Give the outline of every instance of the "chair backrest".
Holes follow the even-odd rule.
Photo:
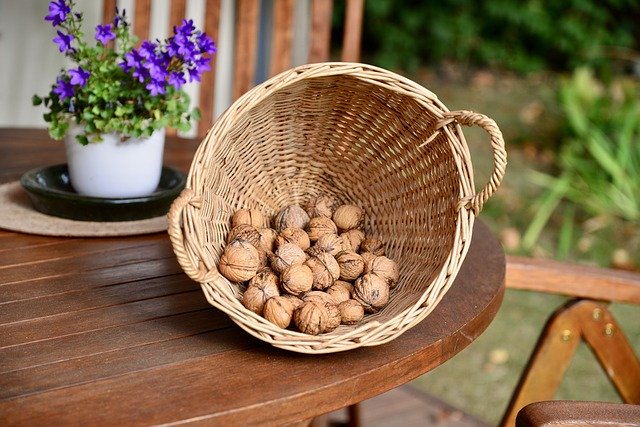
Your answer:
[[[223,81],[227,85],[232,84],[231,102],[236,99],[258,82],[257,72],[260,49],[264,44],[262,38],[266,34],[270,39],[270,57],[266,65],[267,77],[272,76],[291,67],[295,45],[302,42],[294,37],[294,24],[296,10],[302,0],[274,0],[270,2],[258,0],[232,0],[235,24],[232,46],[217,46],[221,49],[233,48],[232,81]],[[309,8],[306,63],[326,61],[330,59],[333,6],[333,0],[310,0]],[[346,0],[343,38],[340,60],[354,62],[359,61],[363,16],[364,0]],[[213,73],[204,73],[199,89],[198,104],[202,117],[198,125],[197,136],[203,137],[215,118],[214,101],[217,80]],[[150,0],[135,0],[133,7],[133,31],[141,39],[149,38],[152,10],[158,3]],[[223,0],[206,0],[203,13],[203,30],[219,45]],[[186,17],[187,7],[187,0],[169,0],[169,33]],[[117,0],[103,0],[103,22],[110,22],[114,19]],[[271,16],[271,26],[270,31],[261,30],[261,14]],[[216,54],[212,60],[212,69],[216,70]],[[260,10],[266,5],[271,5],[271,10]]]

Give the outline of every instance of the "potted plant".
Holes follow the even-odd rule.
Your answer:
[[[65,139],[68,166],[71,184],[78,193],[98,197],[135,197],[147,195],[156,190],[162,168],[165,127],[171,127],[185,132],[199,116],[198,109],[190,109],[190,100],[183,86],[188,82],[200,81],[201,74],[210,69],[210,60],[216,49],[213,41],[204,33],[196,29],[191,20],[184,20],[180,26],[174,28],[174,35],[164,40],[145,40],[139,44],[137,38],[131,33],[125,10],[116,12],[114,22],[96,26],[94,36],[85,38],[82,13],[75,12],[73,0],[50,1],[46,20],[52,24],[56,32],[54,42],[71,63],[69,67],[60,71],[47,96],[33,96],[33,105],[43,104],[47,109],[44,115],[51,137],[58,140]]]

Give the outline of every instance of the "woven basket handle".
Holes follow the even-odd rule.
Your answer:
[[[172,204],[167,216],[168,224],[168,233],[177,259],[183,270],[189,277],[198,282],[206,282],[208,278],[207,272],[204,265],[200,266],[194,264],[189,257],[185,244],[189,244],[184,237],[182,229],[182,216],[184,208],[190,204],[197,207],[199,202],[195,198],[195,193],[190,188],[185,188]]]
[[[454,122],[461,125],[470,126],[479,126],[489,134],[493,151],[494,169],[488,182],[481,191],[472,196],[466,197],[460,200],[459,206],[467,209],[471,209],[476,215],[482,210],[484,204],[491,196],[499,186],[504,176],[507,162],[507,155],[503,135],[494,120],[482,114],[469,111],[460,110],[462,111],[453,111],[445,114],[444,125]]]

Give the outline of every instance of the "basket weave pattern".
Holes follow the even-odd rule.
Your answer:
[[[500,183],[506,167],[506,152],[500,131],[492,120],[483,115],[467,111],[450,112],[432,93],[414,82],[386,70],[362,64],[342,63],[322,63],[303,66],[285,72],[254,88],[239,99],[218,119],[201,144],[193,161],[185,190],[174,203],[169,214],[169,232],[177,258],[185,272],[201,285],[208,302],[226,313],[246,331],[275,346],[303,353],[327,353],[388,342],[422,320],[433,310],[452,284],[468,249],[475,217]],[[342,203],[353,203],[363,208],[368,216],[364,232],[385,242],[387,256],[395,260],[400,270],[400,280],[387,307],[354,326],[342,325],[331,333],[313,336],[278,327],[243,307],[240,301],[244,285],[230,282],[218,273],[217,266],[230,225],[231,214],[241,208],[256,208],[270,217],[288,204],[305,202],[310,195],[333,193]],[[494,158],[494,170],[488,183],[476,194],[474,185],[472,165],[461,125],[478,125],[490,135]]]

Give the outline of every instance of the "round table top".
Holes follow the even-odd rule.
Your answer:
[[[274,348],[243,331],[223,313],[208,305],[199,287],[180,270],[166,233],[117,238],[79,238],[36,236],[0,230],[0,270],[0,302],[4,303],[0,316],[0,417],[10,424],[58,424],[90,422],[109,425],[174,423],[200,421],[221,425],[282,424],[304,420],[369,398],[405,383],[434,368],[456,355],[484,331],[499,309],[504,292],[505,258],[502,248],[484,224],[477,220],[468,254],[451,289],[427,318],[389,343],[331,354],[307,355]],[[0,132],[0,144],[22,134],[15,156],[49,143],[45,133]],[[169,139],[166,163],[187,169],[189,156],[175,149],[180,142]],[[25,160],[23,171],[32,165],[56,163],[55,155]],[[0,158],[0,169],[12,163],[12,155]],[[187,150],[195,149],[196,143],[186,143]]]

